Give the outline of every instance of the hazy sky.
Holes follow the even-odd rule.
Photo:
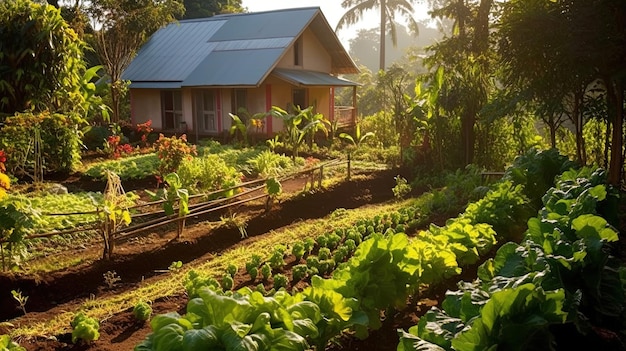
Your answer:
[[[305,7],[320,7],[333,30],[337,23],[346,10],[341,7],[341,1],[337,0],[242,0],[242,6],[248,9],[249,12],[255,12],[279,9]],[[338,37],[347,49],[349,46],[349,40],[354,37],[358,29],[368,29],[378,27],[379,19],[378,11],[374,10],[366,14],[363,20],[354,26],[344,28],[337,33]],[[429,18],[426,8],[422,6],[416,6],[415,20]]]

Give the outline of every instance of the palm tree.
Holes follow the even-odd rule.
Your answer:
[[[414,9],[412,4],[415,0],[343,0],[342,7],[349,10],[340,18],[335,30],[338,31],[345,26],[353,25],[362,19],[365,12],[369,10],[376,9],[380,9],[380,70],[385,70],[385,37],[387,30],[387,25],[389,25],[389,30],[394,48],[397,44],[396,23],[394,19],[396,14],[400,14],[404,16],[408,23],[409,30],[417,36],[418,30],[418,25],[413,17]]]

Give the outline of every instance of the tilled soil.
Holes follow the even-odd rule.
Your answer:
[[[61,311],[71,311],[92,294],[115,294],[136,287],[143,280],[159,279],[157,271],[165,270],[174,261],[188,262],[217,254],[236,245],[244,245],[247,241],[276,229],[301,220],[324,217],[338,208],[352,209],[369,204],[381,203],[393,198],[392,190],[398,170],[388,170],[362,175],[328,188],[305,193],[274,205],[270,212],[265,213],[261,204],[240,208],[238,212],[247,211],[255,216],[248,221],[247,231],[249,238],[243,241],[235,228],[213,228],[203,223],[187,226],[182,240],[174,240],[174,230],[153,233],[148,240],[120,243],[112,260],[106,261],[101,260],[69,269],[35,277],[16,274],[0,274],[0,320],[8,320],[21,314],[9,291],[18,289],[29,298],[27,303],[28,315],[9,322],[24,323],[49,319]],[[56,336],[51,339],[40,339],[20,342],[29,350],[130,350],[151,331],[148,325],[138,324],[128,311],[101,321],[100,340],[89,345],[72,345],[69,335]],[[168,298],[152,302],[155,314],[183,310],[187,300],[181,291],[181,296]],[[114,290],[103,289],[103,274],[108,271],[116,271],[123,280]],[[296,179],[283,183],[284,191],[295,192],[303,189],[306,179]],[[102,250],[96,247],[61,253],[68,255],[80,255],[83,250]]]

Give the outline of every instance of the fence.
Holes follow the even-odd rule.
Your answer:
[[[159,227],[186,220],[191,217],[196,217],[242,205],[254,201],[265,199],[269,196],[264,190],[267,179],[257,179],[228,188],[202,194],[193,195],[189,197],[190,201],[195,199],[197,201],[189,205],[189,214],[180,217],[178,214],[166,215],[164,210],[146,210],[163,204],[166,200],[155,201],[137,205],[127,208],[132,211],[131,218],[131,224],[137,220],[142,220],[141,222],[131,226],[112,232],[114,242],[123,241]],[[331,160],[310,168],[304,169],[278,179],[281,183],[291,179],[306,176],[306,181],[304,187],[321,188],[325,170],[345,164],[347,165],[347,179],[351,178],[351,161],[349,156],[347,160]],[[76,228],[68,230],[32,234],[25,236],[25,240],[69,235],[89,231],[102,231],[102,220],[97,220]],[[50,216],[98,215],[98,219],[103,210],[99,208],[93,211],[64,213],[47,213],[43,215]],[[232,190],[236,192],[233,196],[211,199]],[[0,244],[7,243],[9,239],[0,239]],[[2,258],[4,262],[4,254],[2,250]],[[211,200],[203,201],[202,198]]]

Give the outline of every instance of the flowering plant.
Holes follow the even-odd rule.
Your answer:
[[[6,162],[6,155],[4,151],[5,150],[0,150],[0,199],[7,195],[6,194],[10,187],[10,178],[3,172],[6,172],[6,168],[4,163]]]
[[[195,145],[191,145],[187,142],[187,138],[184,133],[179,139],[176,136],[166,137],[161,133],[158,140],[155,143],[156,152],[160,162],[157,176],[163,176],[177,171],[181,163],[185,159],[191,159],[192,156],[197,154]]]
[[[127,143],[123,144],[120,144],[121,137],[118,135],[112,135],[107,138],[105,145],[105,150],[112,158],[116,159],[120,158],[124,154],[129,154],[133,152],[133,149],[131,145]]]
[[[151,126],[152,122],[152,120],[148,120],[147,122],[143,123],[137,124],[136,129],[137,134],[139,134],[141,138],[141,142],[143,146],[148,146],[148,135],[154,130]]]

